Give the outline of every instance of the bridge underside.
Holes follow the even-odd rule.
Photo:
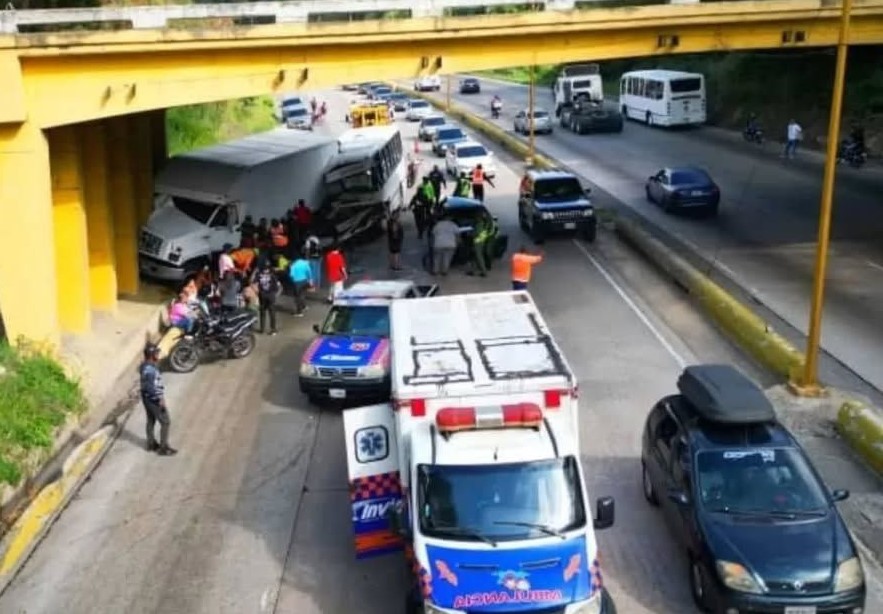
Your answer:
[[[809,0],[774,0],[601,10],[336,24],[280,25],[199,32],[179,30],[24,35],[0,38],[0,79],[4,99],[0,109],[0,217],[13,223],[0,223],[0,306],[9,336],[56,340],[61,332],[87,332],[92,309],[114,309],[117,295],[138,292],[136,231],[150,213],[152,170],[164,108],[374,79],[410,78],[431,73],[445,74],[511,66],[719,51],[833,46],[837,42],[839,5]],[[857,2],[850,44],[883,43],[883,0]]]

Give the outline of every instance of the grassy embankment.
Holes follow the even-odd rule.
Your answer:
[[[195,149],[238,138],[273,128],[277,123],[273,116],[273,100],[269,97],[260,97],[180,107],[167,110],[166,115],[167,135],[169,155],[174,155]]]
[[[806,145],[823,145],[825,141],[834,67],[834,55],[827,51],[797,53],[740,53],[673,56],[663,59],[649,58],[603,62],[601,68],[606,94],[617,95],[619,77],[624,71],[653,68],[666,68],[699,72],[706,74],[709,117],[709,124],[732,128],[741,128],[748,113],[756,112],[771,139],[780,141],[791,116],[803,125]],[[852,120],[859,120],[865,127],[869,149],[878,154],[883,150],[883,47],[854,47],[850,52],[844,111],[844,130]],[[520,67],[487,72],[488,76],[524,83],[528,81],[529,70]],[[537,85],[550,86],[558,71],[557,66],[537,66]]]
[[[0,484],[17,485],[28,471],[40,465],[51,454],[55,437],[68,419],[81,414],[86,409],[86,400],[79,383],[67,376],[61,366],[49,353],[34,345],[22,344],[11,346],[5,342],[0,342]]]

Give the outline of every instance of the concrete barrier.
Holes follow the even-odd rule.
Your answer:
[[[805,356],[786,339],[777,333],[762,318],[641,226],[639,222],[620,215],[615,219],[615,230],[620,237],[635,248],[694,297],[704,310],[729,337],[756,360],[775,373],[789,381],[794,381],[801,372],[805,363]],[[840,409],[837,419],[837,430],[854,451],[873,469],[883,475],[883,411],[857,402],[846,402]],[[435,97],[418,92],[409,92],[409,95],[421,98],[517,155],[527,157],[530,151],[523,141],[507,133],[492,123],[453,105],[449,107]],[[541,168],[565,168],[548,157],[538,154],[534,158],[534,164]]]
[[[883,412],[877,409],[861,403],[851,401],[843,404],[838,413],[836,426],[837,430],[844,439],[874,470],[883,476]]]
[[[33,551],[84,480],[101,459],[113,441],[114,426],[110,425],[100,429],[73,450],[63,464],[59,477],[41,490],[18,519],[0,543],[0,594],[4,590]]]

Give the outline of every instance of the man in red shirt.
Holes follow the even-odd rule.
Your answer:
[[[329,282],[329,291],[328,302],[332,303],[337,294],[344,289],[344,283],[347,278],[346,262],[337,242],[335,241],[331,249],[326,256],[325,262],[326,268],[326,275]]]

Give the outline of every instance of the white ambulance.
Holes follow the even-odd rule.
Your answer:
[[[406,598],[408,613],[449,614],[506,612],[580,614],[612,614],[616,610],[602,583],[595,531],[613,525],[615,504],[609,496],[600,498],[593,518],[580,462],[576,379],[528,292],[499,292],[396,301],[391,305],[392,402],[343,411],[356,555],[361,558],[405,548],[415,583]]]

